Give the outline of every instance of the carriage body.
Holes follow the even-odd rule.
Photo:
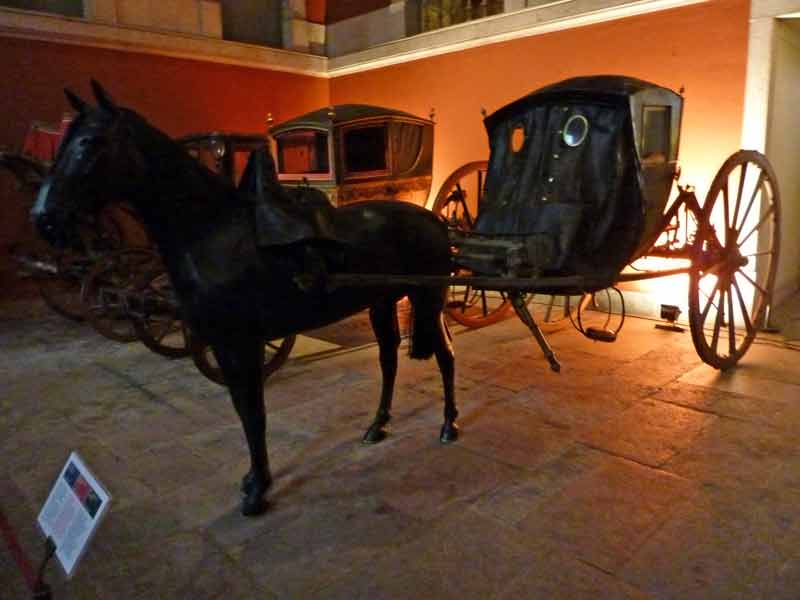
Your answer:
[[[369,105],[346,104],[320,109],[274,126],[270,130],[279,179],[283,185],[292,186],[308,184],[325,192],[334,205],[341,206],[357,201],[392,198],[423,206],[427,199],[432,178],[433,140],[433,122],[401,111]]]
[[[265,147],[267,140],[266,136],[261,134],[236,133],[213,131],[214,132],[195,133],[180,137],[176,140],[197,160],[213,171],[225,177],[236,186],[240,181],[252,151]]]
[[[598,289],[613,284],[623,267],[648,250],[662,230],[664,212],[676,174],[683,97],[673,91],[636,79],[618,76],[597,76],[571,79],[540,89],[503,107],[484,120],[491,148],[485,193],[473,232],[489,239],[512,241],[527,249],[527,265],[532,272],[549,275],[591,275]],[[482,271],[491,275],[490,268]]]

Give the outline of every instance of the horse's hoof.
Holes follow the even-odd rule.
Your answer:
[[[251,493],[255,484],[255,477],[253,472],[249,471],[242,479],[241,486],[241,490],[242,494],[247,495]]]
[[[242,478],[241,487],[241,491],[243,495],[248,495],[255,492],[257,484],[254,472],[251,470]],[[271,486],[272,482],[271,476],[267,476],[262,488],[265,491]]]
[[[458,425],[454,422],[446,422],[442,427],[440,434],[440,442],[443,444],[448,444],[454,442],[458,439],[459,434],[459,430]]]
[[[243,500],[241,510],[243,516],[251,517],[260,515],[266,512],[268,506],[263,494],[248,494]]]
[[[372,425],[367,431],[362,439],[362,443],[367,445],[376,444],[384,440],[388,435],[386,431],[382,425]]]

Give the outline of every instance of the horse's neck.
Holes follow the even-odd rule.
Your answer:
[[[233,222],[243,209],[241,199],[235,188],[219,176],[209,171],[184,152],[178,145],[167,138],[161,139],[153,136],[141,144],[146,166],[146,172],[133,196],[132,202],[151,236],[164,254],[183,253],[217,231]]]

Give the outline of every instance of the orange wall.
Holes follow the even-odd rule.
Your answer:
[[[57,122],[68,107],[62,91],[66,85],[85,98],[91,98],[89,80],[93,77],[100,81],[120,104],[133,108],[157,127],[174,136],[195,132],[214,130],[257,132],[265,130],[267,113],[272,112],[277,122],[329,104],[329,85],[326,79],[279,72],[152,55],[0,37],[0,71],[3,75],[3,92],[0,97],[0,146],[20,149],[30,121]],[[3,201],[0,229],[0,288],[3,294],[16,285],[6,251],[9,245],[30,235],[24,198],[13,191],[8,173],[0,173],[0,197]]]
[[[749,10],[748,0],[718,0],[702,4],[481,47],[333,79],[331,86],[332,103],[361,102],[389,106],[427,117],[431,106],[436,108],[433,193],[449,173],[465,162],[488,157],[488,147],[479,110],[485,106],[489,112],[539,87],[571,76],[597,74],[623,74],[649,80],[673,89],[687,88],[680,157],[684,174],[681,181],[695,183],[701,191],[728,154],[739,148],[744,92]]]
[[[66,85],[87,99],[90,95],[89,80],[93,77],[101,82],[120,104],[132,107],[158,127],[173,135],[213,129],[240,131],[263,131],[266,126],[266,114],[271,111],[277,121],[326,105],[329,101],[328,84],[325,79],[287,73],[145,54],[49,43],[0,37],[0,70],[3,74],[3,92],[0,96],[0,145],[20,146],[31,120],[57,121],[67,106],[62,90]]]

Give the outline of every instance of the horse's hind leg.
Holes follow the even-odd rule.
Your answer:
[[[444,391],[444,422],[440,434],[440,442],[445,443],[454,442],[458,437],[458,426],[456,422],[458,412],[455,399],[454,382],[455,363],[451,336],[444,320],[443,310],[445,299],[445,291],[432,288],[416,289],[410,294],[413,310],[413,323],[411,357],[416,358],[429,358],[431,354],[435,354],[442,379]]]
[[[401,340],[397,316],[396,303],[392,301],[387,301],[374,305],[370,310],[370,319],[379,347],[379,356],[382,374],[382,386],[380,403],[374,420],[362,439],[362,443],[371,444],[384,440],[387,434],[385,428],[391,418],[391,407],[398,362],[398,350]]]
[[[435,349],[435,354],[442,378],[444,391],[444,422],[440,434],[440,441],[445,444],[456,441],[458,437],[458,426],[456,422],[458,412],[455,399],[454,378],[455,362],[451,335],[444,320],[444,314],[438,313],[438,334]]]
[[[266,446],[266,417],[263,393],[263,381],[264,347],[263,340],[257,337],[249,338],[212,345],[215,356],[221,368],[235,408],[241,421],[247,442],[251,460],[251,469],[243,479],[242,488],[244,495],[242,503],[242,513],[246,516],[254,516],[262,513],[267,509],[264,495],[272,482]]]

